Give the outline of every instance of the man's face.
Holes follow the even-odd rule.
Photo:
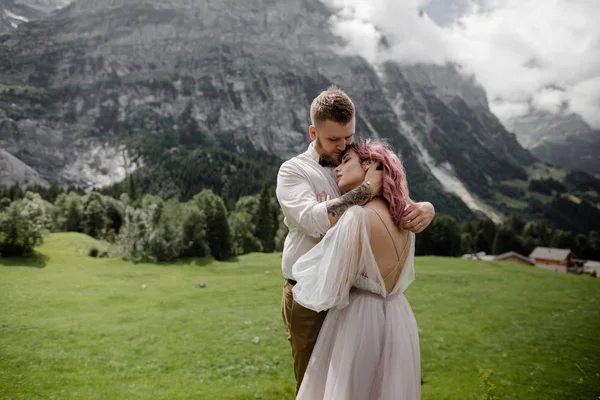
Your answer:
[[[310,136],[315,142],[315,149],[320,156],[322,165],[327,166],[336,166],[340,164],[341,160],[341,155],[348,145],[352,143],[355,129],[355,120],[353,119],[348,124],[344,125],[329,120],[319,123],[317,127],[312,124],[309,128]]]

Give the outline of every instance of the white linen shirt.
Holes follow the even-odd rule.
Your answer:
[[[284,245],[282,260],[282,271],[285,278],[293,279],[292,267],[297,260],[315,246],[330,228],[330,224],[325,202],[318,203],[317,195],[324,192],[329,195],[331,199],[339,197],[340,193],[333,168],[324,167],[319,164],[319,156],[314,147],[314,142],[310,143],[307,151],[283,163],[278,171],[276,194],[284,216],[284,222],[289,230]]]

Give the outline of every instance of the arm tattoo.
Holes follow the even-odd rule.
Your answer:
[[[372,195],[372,189],[370,185],[364,183],[340,197],[336,199],[327,202],[327,211],[330,216],[335,218],[339,217],[349,208],[356,205],[363,205],[371,199]]]

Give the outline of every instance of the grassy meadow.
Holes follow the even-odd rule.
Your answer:
[[[281,287],[280,254],[249,254],[227,264],[206,260],[189,260],[168,264],[136,264],[117,259],[87,257],[90,247],[103,245],[81,234],[63,233],[50,235],[35,257],[24,259],[0,259],[0,399],[293,399],[294,387],[292,361],[280,314]],[[424,400],[485,399],[600,400],[600,279],[562,274],[508,263],[471,261],[434,257],[417,258],[417,279],[406,293],[420,325]]]

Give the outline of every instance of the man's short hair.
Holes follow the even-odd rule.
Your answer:
[[[320,93],[312,102],[310,110],[310,115],[313,126],[328,120],[344,125],[348,124],[354,117],[355,111],[354,104],[348,95],[340,89],[334,86],[332,86]]]

